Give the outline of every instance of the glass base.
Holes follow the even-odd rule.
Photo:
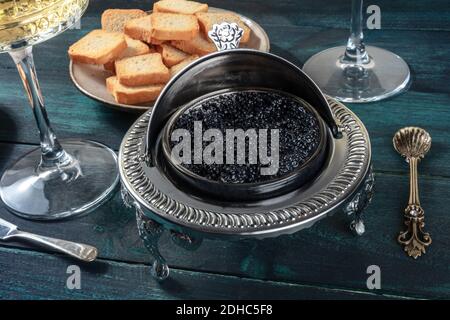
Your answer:
[[[303,67],[303,69],[321,89],[325,94],[344,102],[350,102],[355,103],[377,101],[390,97],[401,92],[406,89],[410,80],[410,71],[408,66],[402,58],[392,52],[379,48],[371,46],[365,46],[371,61],[367,64],[351,64],[341,63],[346,47],[342,46],[328,49],[318,53],[307,60]]]
[[[41,149],[37,148],[22,157],[4,172],[0,182],[0,196],[4,203],[13,213],[24,218],[39,220],[54,220],[76,216],[90,212],[106,201],[114,192],[119,180],[117,158],[116,154],[109,148],[99,143],[86,140],[80,141],[69,139],[60,141],[62,146],[71,159],[68,164],[47,168],[38,165],[41,160]]]

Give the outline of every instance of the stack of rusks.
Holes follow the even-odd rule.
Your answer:
[[[74,63],[80,63],[102,65],[104,69],[111,72],[111,76],[106,79],[106,87],[118,103],[133,105],[149,103],[156,100],[164,86],[176,73],[201,56],[211,53],[217,50],[215,46],[206,34],[212,29],[214,24],[225,22],[238,24],[244,31],[240,44],[248,42],[250,37],[250,29],[243,23],[238,15],[227,12],[209,12],[207,4],[184,0],[164,0],[154,3],[152,14],[139,9],[109,9],[103,12],[101,19],[102,28],[92,31],[68,48],[69,55]]]

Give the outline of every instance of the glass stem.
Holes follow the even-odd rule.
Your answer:
[[[50,167],[64,165],[70,161],[70,158],[63,149],[57,139],[50,125],[45,108],[44,103],[35,69],[32,51],[32,46],[16,51],[9,52],[16,65],[29,99],[38,128],[40,136],[40,144],[42,152],[40,167]]]
[[[345,53],[342,59],[342,63],[349,64],[367,64],[370,59],[365,49],[363,31],[363,0],[352,0],[352,7],[351,22],[350,35],[348,39]]]

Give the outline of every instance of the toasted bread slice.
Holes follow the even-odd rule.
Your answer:
[[[152,27],[151,18],[152,14],[147,16],[130,20],[126,23],[124,29],[124,33],[134,39],[144,41],[151,44],[152,36]]]
[[[114,90],[115,86],[118,81],[116,76],[111,76],[106,79],[106,85],[107,91],[114,95]]]
[[[199,58],[199,56],[197,55],[193,55],[191,56],[179,63],[175,65],[170,68],[170,77],[172,77],[180,71],[185,67],[191,63]]]
[[[131,20],[125,24],[124,33],[132,38],[137,40],[141,40],[147,43],[158,45],[162,44],[165,41],[162,41],[152,38],[152,32],[153,30],[151,22],[151,15],[148,16]]]
[[[117,59],[119,59],[141,55],[153,52],[156,52],[145,43],[139,40],[135,40],[128,36],[125,36],[126,41],[128,47],[121,54]],[[115,63],[116,62],[112,61],[104,65],[105,70],[108,70],[112,72],[115,72]]]
[[[116,76],[113,76],[106,79],[106,85],[108,90],[114,97],[117,102],[120,103],[132,105],[155,101],[158,97],[164,86],[161,84],[140,86],[136,87],[132,87],[121,85]]]
[[[225,22],[231,23],[235,23],[244,30],[243,35],[239,43],[246,43],[249,41],[251,32],[250,28],[245,25],[238,15],[231,13],[221,13],[201,12],[196,14],[200,27],[201,31],[202,31],[209,41],[211,41],[208,36],[208,32],[212,29],[214,24],[219,24]]]
[[[114,32],[123,32],[126,22],[132,19],[143,17],[147,15],[143,10],[135,9],[106,9],[103,13],[101,17],[101,21],[102,29],[107,31]]]
[[[154,12],[175,13],[191,15],[200,12],[208,12],[208,5],[201,3],[192,1],[182,0],[163,0],[155,3],[154,2],[153,9]]]
[[[71,59],[76,63],[97,64],[102,65],[114,60],[128,47],[123,33],[109,32],[102,30],[94,30],[69,47],[68,53]]]
[[[167,13],[154,13],[151,15],[152,33],[152,38],[159,40],[165,41],[170,40],[189,40],[195,37],[199,32],[199,27],[197,19],[194,15],[190,15]]]
[[[160,53],[150,53],[148,54],[126,58],[116,61],[115,66],[118,79],[121,84],[128,86],[139,86],[153,84],[159,84],[166,83],[170,77],[169,69],[164,65]]]
[[[158,52],[160,52],[164,63],[167,67],[171,67],[181,62],[189,57],[190,55],[168,44],[161,44],[163,45],[157,47]]]
[[[190,54],[195,54],[201,56],[217,51],[217,49],[214,44],[205,39],[205,38],[202,34],[198,34],[195,38],[185,41],[171,41],[171,45],[178,49]]]

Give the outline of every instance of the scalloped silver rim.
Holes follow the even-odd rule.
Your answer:
[[[142,140],[147,130],[150,112],[146,113],[139,118],[125,136],[122,142],[119,153],[119,166],[122,185],[134,201],[134,205],[151,218],[155,217],[176,225],[202,233],[235,235],[242,236],[261,236],[271,234],[290,233],[312,225],[313,223],[331,213],[357,191],[369,170],[371,159],[371,149],[369,137],[365,127],[358,117],[345,106],[331,98],[327,98],[334,116],[348,137],[347,156],[344,164],[339,172],[327,186],[306,200],[289,207],[263,213],[245,214],[234,214],[215,212],[188,206],[173,199],[160,191],[146,176],[144,170],[145,163],[139,157]]]

